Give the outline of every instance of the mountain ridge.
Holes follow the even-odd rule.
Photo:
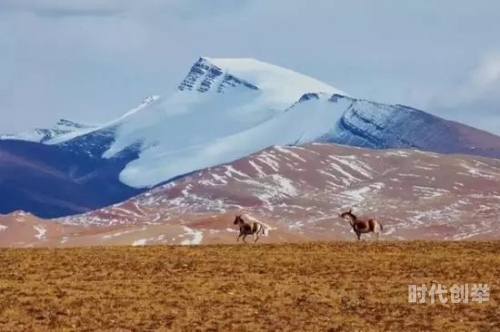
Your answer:
[[[78,131],[82,129],[88,129],[98,127],[95,125],[85,124],[62,118],[61,118],[50,128],[35,128],[17,133],[0,135],[0,140],[20,140],[36,142],[41,143],[45,143],[50,141],[60,136],[64,135]]]

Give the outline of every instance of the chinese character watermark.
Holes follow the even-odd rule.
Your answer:
[[[444,304],[450,301],[450,303],[469,303],[469,294],[470,294],[472,302],[476,302],[481,303],[489,301],[490,291],[488,284],[478,283],[480,284],[473,284],[470,288],[470,293],[469,290],[469,285],[467,284],[462,285],[454,284],[448,290],[446,286],[441,284],[432,284],[430,288],[426,284],[418,285],[408,285],[408,301],[411,303],[425,303],[427,295],[430,299],[430,303],[433,304],[436,302],[436,298],[442,303]],[[449,299],[447,296],[448,292],[450,295]]]

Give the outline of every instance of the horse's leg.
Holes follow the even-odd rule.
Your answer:
[[[254,233],[254,243],[256,243],[258,241],[259,237],[258,233],[256,233],[258,232]]]
[[[248,234],[244,234],[242,239],[244,243],[246,243],[245,239]]]
[[[378,242],[380,234],[382,230],[382,227],[380,223],[377,223],[376,232],[376,239]]]
[[[359,242],[360,240],[361,242],[360,236],[361,238],[361,233],[360,232],[356,232],[356,234]]]
[[[240,233],[237,238],[237,242],[239,242],[240,237],[244,234]]]

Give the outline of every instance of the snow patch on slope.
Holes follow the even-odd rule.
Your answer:
[[[132,244],[132,246],[142,246],[146,244],[147,240],[148,239],[137,239],[139,240],[135,240]]]
[[[188,236],[192,236],[192,238],[190,239],[183,240],[180,245],[196,245],[201,244],[201,243],[203,239],[203,233],[200,231],[196,231],[188,227],[184,226],[183,225],[183,229],[184,229],[186,233],[179,236],[181,237]]]
[[[385,187],[385,183],[377,182],[361,188],[350,190],[344,191],[343,194],[348,196],[350,198],[355,202],[361,202],[365,200],[366,198]]]
[[[46,226],[39,225],[34,226],[33,227],[37,232],[38,233],[34,236],[39,240],[45,239],[44,238],[47,231],[45,227]]]

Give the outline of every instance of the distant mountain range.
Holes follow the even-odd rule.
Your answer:
[[[500,154],[500,137],[463,124],[447,120],[404,105],[387,105],[357,98],[318,80],[284,68],[253,59],[223,59],[201,58],[194,63],[175,93],[168,96],[150,96],[137,107],[115,120],[98,126],[82,126],[75,124],[49,130],[37,129],[34,133],[3,136],[0,142],[0,177],[2,195],[10,195],[9,199],[0,202],[0,213],[24,210],[42,217],[60,217],[89,211],[117,203],[183,176],[239,159],[272,146],[288,146],[320,142],[378,149],[408,148],[445,154],[464,154],[499,158]]]
[[[35,142],[41,143],[45,143],[61,135],[69,134],[83,129],[89,129],[94,128],[94,126],[85,124],[81,124],[70,120],[64,119],[60,119],[53,127],[48,129],[42,128],[37,128],[30,130],[14,134],[8,134],[0,135],[0,140],[19,140]]]

